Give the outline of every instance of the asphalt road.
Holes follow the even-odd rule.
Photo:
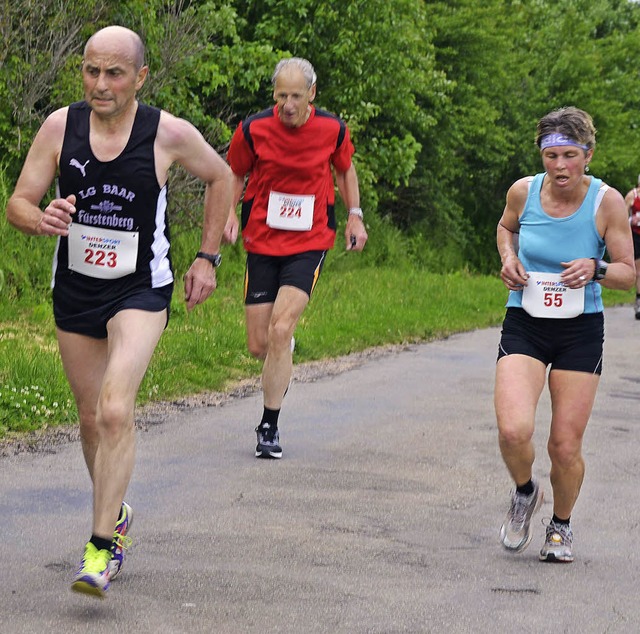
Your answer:
[[[254,459],[254,427],[262,407],[259,394],[177,414],[138,435],[138,460],[127,499],[134,508],[133,543],[124,569],[104,601],[71,593],[68,586],[90,531],[90,489],[78,442],[63,444],[48,453],[14,455],[0,460],[0,632],[271,633],[438,633],[497,632],[636,633],[640,631],[639,517],[638,492],[640,429],[638,424],[640,324],[628,306],[606,312],[605,370],[585,442],[587,475],[573,518],[576,561],[571,565],[540,563],[537,556],[545,534],[541,519],[551,515],[548,462],[545,447],[549,416],[548,397],[543,398],[538,413],[536,474],[549,496],[534,521],[534,539],[528,550],[517,556],[502,551],[497,534],[507,507],[511,485],[499,455],[492,402],[494,365],[499,329],[477,331],[374,358],[347,372],[292,386],[280,419],[285,456],[280,462]]]

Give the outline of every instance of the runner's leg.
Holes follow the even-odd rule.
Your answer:
[[[282,286],[279,291],[272,311],[268,329],[268,346],[262,373],[262,384],[265,407],[276,410],[280,409],[284,395],[291,379],[293,366],[292,362],[291,339],[301,315],[308,303],[309,297],[303,290],[290,286]]]
[[[260,360],[264,360],[267,354],[269,325],[274,305],[274,302],[268,303],[245,305],[245,312],[247,335],[247,346],[251,355]]]
[[[57,336],[62,363],[78,409],[80,434],[84,457],[91,479],[93,479],[95,456],[98,445],[98,430],[96,424],[96,412],[101,387],[107,364],[107,356],[108,346],[107,339],[98,339],[58,329]]]
[[[167,316],[166,310],[151,312],[135,309],[127,309],[116,314],[107,324],[108,336],[108,359],[98,401],[96,421],[99,434],[99,441],[95,457],[94,472],[94,513],[93,534],[112,540],[114,529],[133,469],[135,453],[134,412],[137,393],[153,353],[166,324]]]
[[[501,358],[497,363],[494,398],[498,426],[500,450],[504,461],[516,485],[524,485],[532,476],[532,468],[535,456],[535,452],[532,439],[534,431],[536,409],[545,381],[546,369],[543,363],[532,357],[520,354],[512,354]]]
[[[550,477],[554,496],[554,512],[558,517],[566,519],[570,517],[582,484],[585,468],[582,453],[582,441],[587,424],[590,417],[599,381],[599,375],[565,370],[551,370],[549,378],[552,408],[552,420],[548,444],[548,450],[551,461]]]

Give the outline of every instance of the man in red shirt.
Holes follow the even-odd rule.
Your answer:
[[[636,270],[636,286],[635,315],[636,320],[640,320],[640,174],[638,177],[638,186],[630,190],[625,196],[625,200],[629,213],[629,219],[632,231],[634,250],[634,254]]]
[[[242,197],[242,237],[247,256],[245,279],[245,309],[249,352],[264,361],[262,376],[264,410],[262,420],[256,429],[257,437],[256,457],[281,458],[282,449],[279,443],[278,419],[282,402],[292,376],[293,333],[320,274],[327,250],[333,247],[336,235],[334,176],[341,197],[349,213],[345,234],[347,250],[362,251],[368,238],[360,207],[358,179],[352,160],[354,149],[347,126],[341,119],[312,105],[316,92],[316,76],[312,65],[302,58],[285,58],[277,64],[272,78],[275,106],[254,115],[241,122],[234,133],[227,157],[235,178],[235,191],[225,233],[226,241],[236,242],[239,224],[235,209]]]

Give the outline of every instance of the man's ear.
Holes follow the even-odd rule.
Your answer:
[[[144,84],[148,75],[149,71],[149,67],[146,65],[141,67],[138,73],[136,81],[136,90],[140,90]]]

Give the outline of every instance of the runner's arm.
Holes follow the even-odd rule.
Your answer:
[[[176,162],[205,183],[204,208],[202,236],[199,251],[213,255],[218,254],[231,200],[232,190],[232,174],[230,168],[193,125],[182,119],[177,118],[163,111],[161,117],[157,139],[161,172],[158,176],[160,182],[164,182],[170,164]],[[185,297],[188,310],[205,301],[216,288],[215,268],[206,259],[196,258],[185,275]]]
[[[360,208],[360,201],[359,186],[357,174],[354,164],[352,162],[350,166],[346,171],[342,172],[335,170],[335,176],[336,184],[342,200],[347,210],[356,208]],[[352,214],[348,214],[347,222],[345,232],[346,248],[349,250],[362,251],[368,239],[368,236],[363,221],[358,215]]]
[[[67,108],[63,108],[51,114],[44,122],[37,134],[28,153],[14,191],[7,204],[6,212],[8,221],[19,230],[29,235],[67,235],[67,228],[71,221],[71,214],[75,212],[75,198],[63,199],[55,199],[42,211],[39,206],[56,176],[66,123]]]
[[[245,178],[234,173],[233,174],[234,181],[233,186],[232,200],[229,211],[229,215],[225,226],[223,238],[227,242],[233,244],[236,242],[239,232],[239,221],[237,215],[236,209],[243,195]]]
[[[604,196],[596,217],[596,222],[599,230],[605,241],[606,247],[610,260],[604,279],[600,280],[601,285],[610,289],[629,290],[635,283],[635,264],[632,238],[625,201],[617,190],[609,188]],[[594,261],[594,272],[596,264]]]
[[[516,248],[519,231],[519,218],[524,208],[528,191],[528,182],[526,178],[518,181],[512,185],[508,191],[504,210],[497,227],[496,242],[502,265],[500,276],[506,286],[511,290],[519,290],[526,284],[527,276],[523,266],[517,255]]]

